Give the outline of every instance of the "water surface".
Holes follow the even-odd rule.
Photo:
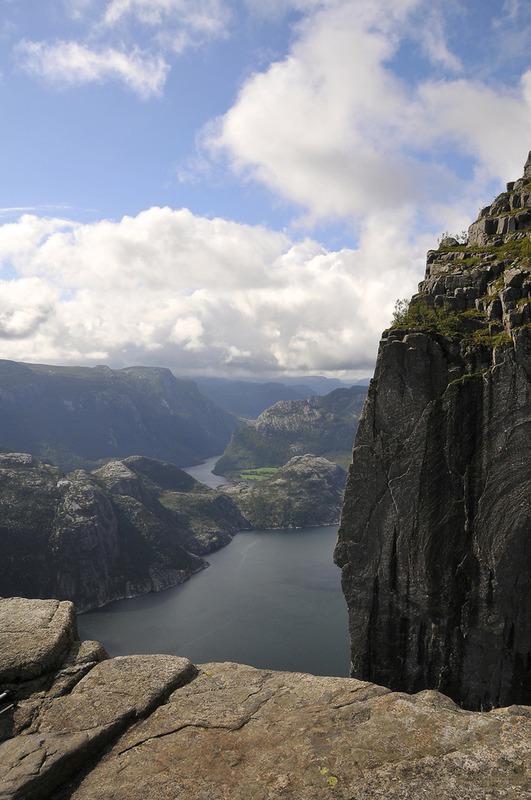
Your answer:
[[[184,468],[185,473],[186,472],[198,481],[212,488],[216,488],[230,482],[227,478],[213,474],[211,470],[215,467],[216,462],[221,458],[221,454],[210,458],[198,465]]]
[[[175,588],[109,604],[104,608],[78,616],[80,638],[101,640],[111,656],[140,653],[166,653],[184,656],[196,663],[211,661],[235,661],[262,668],[309,672],[313,674],[347,676],[349,667],[348,626],[346,606],[340,587],[340,571],[331,560],[337,533],[337,525],[296,530],[240,532],[231,544],[207,557],[211,566]]]

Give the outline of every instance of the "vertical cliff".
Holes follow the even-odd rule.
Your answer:
[[[410,303],[398,307],[392,327],[383,334],[374,375],[358,429],[346,491],[335,558],[343,573],[343,586],[349,609],[353,676],[411,692],[434,687],[470,709],[531,702],[531,187],[531,153],[522,176],[480,214],[464,243],[447,236],[427,258],[426,276]]]

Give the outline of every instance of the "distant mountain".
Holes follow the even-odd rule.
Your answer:
[[[42,462],[27,454],[9,453],[0,456],[0,595],[73,600],[80,612],[119,598],[135,596],[178,584],[208,564],[201,556],[231,541],[232,534],[249,525],[230,498],[197,482],[173,464],[137,457],[111,461],[93,473],[77,470],[65,475],[59,468]]]
[[[214,470],[216,474],[231,476],[247,469],[266,466],[277,467],[284,465],[294,456],[307,454],[320,455],[345,467],[350,463],[354,438],[358,420],[366,394],[366,387],[355,386],[348,389],[338,389],[323,397],[313,396],[309,400],[283,401],[277,403],[262,413],[255,422],[243,426],[235,431],[229,444]]]
[[[107,459],[138,455],[169,461],[181,466],[196,464],[223,451],[238,423],[235,417],[220,408],[201,394],[193,381],[178,379],[168,369],[149,367],[133,367],[117,370],[102,366],[92,368],[47,366],[0,360],[0,448],[29,453],[58,465],[63,469],[92,468]]]
[[[301,378],[284,377],[278,381],[249,381],[198,377],[194,379],[202,393],[220,407],[229,412],[246,419],[255,419],[265,410],[281,400],[292,400],[307,399],[315,395],[325,395],[337,388],[349,388],[350,384],[345,384],[338,380],[317,376],[309,376]]]
[[[322,376],[314,376],[292,377],[286,376],[282,378],[282,382],[289,386],[301,388],[302,387],[309,392],[306,396],[309,397],[313,395],[325,395],[330,393],[336,389],[350,388],[355,382],[344,382],[335,378],[329,378]]]
[[[311,395],[312,391],[307,387],[291,387],[279,382],[255,382],[217,378],[194,378],[201,392],[219,407],[230,413],[246,419],[256,419],[262,411],[281,400],[288,400],[303,399]]]

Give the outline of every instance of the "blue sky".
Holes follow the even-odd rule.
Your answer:
[[[0,0],[0,293],[0,357],[59,364],[163,365],[180,375],[275,376],[315,373],[353,378],[371,374],[381,330],[389,323],[396,298],[411,296],[424,273],[425,253],[444,231],[461,232],[509,181],[519,176],[531,145],[531,4],[525,0],[364,0],[119,0]]]

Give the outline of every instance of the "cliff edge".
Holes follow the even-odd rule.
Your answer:
[[[64,601],[0,598],[0,800],[172,800],[182,796],[201,800],[272,800],[279,797],[295,800],[317,800],[333,797],[343,800],[427,798],[442,800],[521,800],[531,792],[531,708],[514,706],[487,713],[465,712],[444,696],[430,690],[411,696],[352,679],[317,677],[300,673],[272,672],[231,663],[194,666],[184,658],[156,655],[108,658],[100,644],[78,641],[72,604]]]
[[[335,560],[342,569],[343,588],[349,608],[353,676],[407,691],[438,688],[466,708],[479,709],[531,701],[531,381],[531,153],[521,179],[511,182],[470,228],[467,242],[446,236],[437,250],[428,252],[426,276],[410,303],[399,303],[392,328],[383,333],[374,376],[359,424],[345,496]]]

